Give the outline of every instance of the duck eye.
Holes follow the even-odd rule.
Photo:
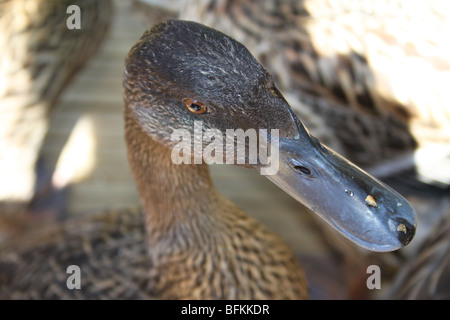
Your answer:
[[[185,99],[184,101],[186,106],[189,110],[190,111],[197,114],[203,114],[208,112],[207,108],[204,104],[193,99]]]

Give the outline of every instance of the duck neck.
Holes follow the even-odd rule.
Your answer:
[[[125,131],[129,162],[136,181],[144,213],[146,214],[146,227],[150,242],[157,242],[172,237],[178,237],[182,234],[186,234],[185,230],[202,230],[203,224],[210,224],[214,218],[215,208],[217,208],[217,201],[220,197],[213,185],[207,164],[190,165],[180,164],[174,164],[171,159],[171,150],[153,139],[141,129],[135,118],[127,111],[125,116],[126,122]]]

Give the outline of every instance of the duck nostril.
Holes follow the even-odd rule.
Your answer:
[[[292,169],[298,173],[305,175],[309,175],[311,174],[311,170],[306,167],[299,165],[291,165]]]

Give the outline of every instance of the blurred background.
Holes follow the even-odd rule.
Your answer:
[[[0,241],[7,242],[41,226],[87,215],[139,206],[139,197],[127,161],[124,139],[122,84],[123,63],[128,51],[146,29],[156,23],[171,18],[194,20],[221,30],[243,43],[274,76],[279,89],[311,132],[326,144],[394,187],[411,201],[418,214],[417,236],[407,248],[393,254],[370,254],[355,247],[313,217],[309,211],[256,172],[232,166],[218,165],[211,166],[214,183],[227,197],[282,237],[302,260],[310,280],[313,299],[374,298],[414,298],[421,289],[428,290],[425,298],[450,298],[450,284],[445,276],[449,273],[450,247],[450,61],[450,5],[445,1],[366,1],[186,0],[55,1],[20,0],[0,4],[0,178]],[[371,264],[380,264],[383,274],[383,290],[369,291],[366,286],[366,267]],[[69,30],[65,24],[70,14],[65,11],[71,3],[81,7],[82,30]]]

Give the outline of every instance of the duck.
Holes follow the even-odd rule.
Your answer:
[[[308,299],[308,285],[299,260],[281,238],[228,200],[215,188],[209,172],[212,159],[258,171],[327,222],[342,235],[365,249],[381,252],[398,250],[412,241],[416,228],[415,213],[410,204],[395,191],[322,144],[310,134],[274,84],[273,78],[242,44],[223,33],[196,22],[181,20],[167,20],[148,29],[130,50],[125,61],[124,81],[124,121],[128,160],[135,179],[142,207],[133,211],[109,212],[56,226],[10,243],[0,249],[0,297],[15,298],[65,298],[227,299]],[[68,266],[78,266],[82,273],[80,290],[67,290],[67,270]],[[241,150],[236,135],[226,138],[230,130],[250,134],[254,130],[260,134],[256,140],[241,140]],[[258,152],[255,159],[250,156],[254,141]],[[268,161],[268,154],[277,156]],[[238,146],[226,145],[227,140]]]
[[[0,178],[0,211],[5,224],[17,222],[19,214],[29,211],[31,207],[50,193],[49,173],[44,171],[40,160],[40,150],[47,132],[52,112],[60,97],[68,85],[98,51],[106,37],[112,20],[112,3],[108,0],[91,1],[87,0],[78,1],[74,10],[72,1],[7,0],[0,3],[0,23],[1,29],[0,42],[2,49],[0,56]],[[78,11],[81,22],[78,28],[69,27],[71,19]]]

